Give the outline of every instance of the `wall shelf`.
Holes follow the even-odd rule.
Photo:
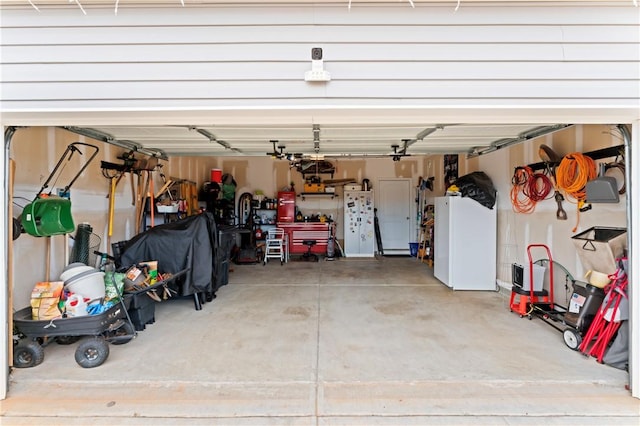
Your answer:
[[[338,196],[336,193],[318,192],[303,192],[298,194],[298,198],[299,197],[304,201],[306,196],[323,196],[332,198],[332,199]]]
[[[583,153],[585,155],[590,157],[594,160],[598,160],[606,158],[616,157],[620,156],[624,156],[624,145],[620,145]],[[545,169],[546,165],[544,162],[539,162],[527,165],[534,171]],[[549,163],[551,167],[559,166],[559,163]]]

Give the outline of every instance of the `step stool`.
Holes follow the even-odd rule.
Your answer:
[[[533,292],[533,298],[529,290],[525,290],[521,287],[513,285],[512,288],[509,306],[510,306],[510,311],[518,313],[522,317],[529,314],[530,306],[531,304],[540,303],[550,303],[548,292],[546,290],[536,291]]]

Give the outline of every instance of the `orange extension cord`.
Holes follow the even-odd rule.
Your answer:
[[[586,192],[585,188],[588,181],[597,177],[597,172],[596,165],[593,159],[578,152],[574,152],[565,156],[560,163],[556,170],[556,181],[558,188],[564,191],[566,195],[573,197],[576,201],[577,207],[577,219],[576,224],[572,231],[573,233],[577,230],[579,223],[580,204],[586,199]]]

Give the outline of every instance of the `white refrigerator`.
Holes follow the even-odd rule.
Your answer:
[[[456,196],[448,197],[436,197],[435,201],[434,252],[434,276],[446,285],[454,290],[496,290],[497,208],[489,209],[471,198]]]
[[[375,239],[374,216],[374,200],[372,191],[345,191],[344,196],[344,249],[346,257],[373,257],[375,252],[374,249]]]

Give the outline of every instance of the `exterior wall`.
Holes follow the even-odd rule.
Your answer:
[[[31,8],[3,10],[1,36],[3,74],[1,96],[4,110],[143,109],[298,106],[392,105],[403,106],[465,105],[625,106],[638,108],[639,15],[631,2],[614,5],[583,4],[547,5],[466,4],[454,14],[453,5],[417,4],[415,9],[401,5],[359,5],[349,11],[345,5],[312,4],[255,6],[210,6],[122,8],[116,16],[111,8],[88,7],[85,17],[75,7],[35,10]],[[304,72],[310,70],[310,48],[323,47],[325,69],[331,73],[332,81],[324,85],[304,82]]]

